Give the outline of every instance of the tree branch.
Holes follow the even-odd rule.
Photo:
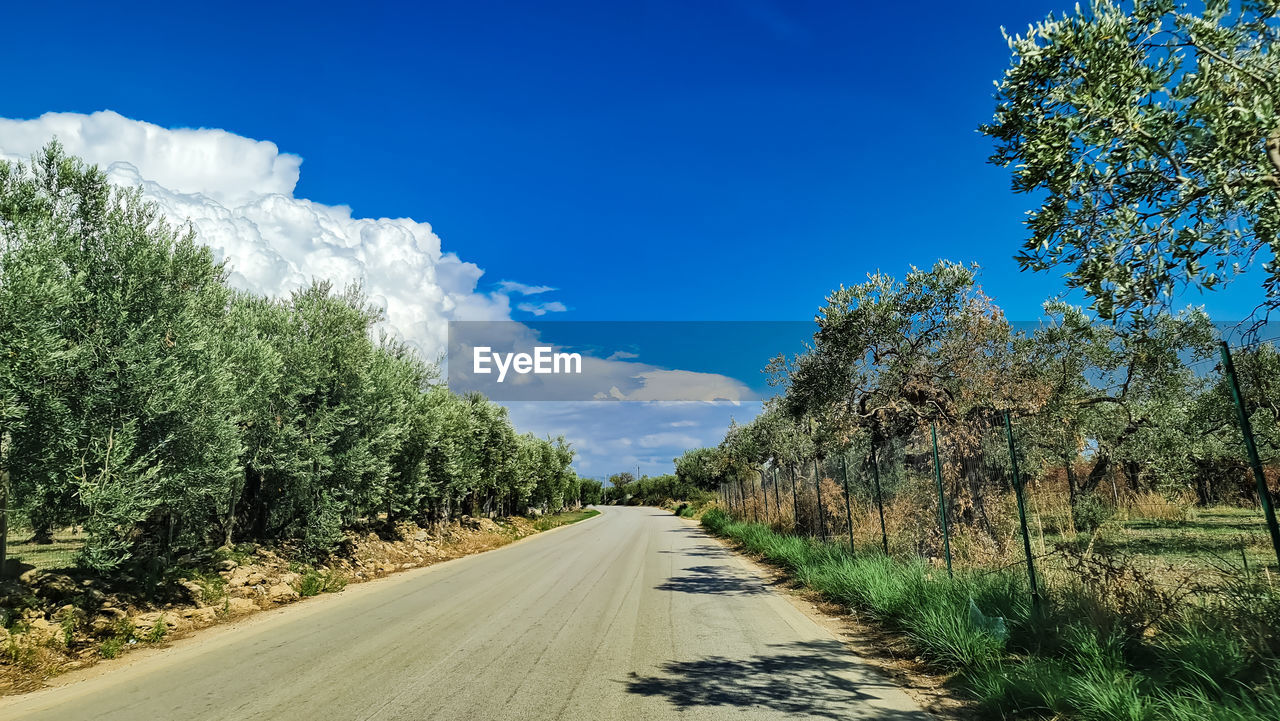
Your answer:
[[[1267,155],[1271,163],[1276,170],[1276,174],[1268,177],[1272,185],[1280,186],[1280,126],[1271,131],[1265,145]]]

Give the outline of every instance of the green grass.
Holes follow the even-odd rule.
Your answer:
[[[949,675],[994,718],[1058,718],[1091,721],[1162,721],[1166,719],[1254,721],[1280,718],[1280,691],[1275,674],[1280,666],[1280,644],[1274,631],[1280,615],[1280,596],[1262,581],[1231,589],[1214,605],[1191,605],[1165,614],[1156,625],[1141,625],[1077,587],[1049,589],[1041,615],[1033,616],[1024,574],[1019,568],[959,573],[954,577],[919,560],[891,559],[874,550],[852,555],[845,546],[784,535],[758,524],[733,521],[719,508],[706,512],[701,521],[710,532],[732,539],[744,550],[786,570],[796,580],[900,635],[922,659]]]
[[[1251,570],[1270,566],[1275,573],[1276,559],[1262,513],[1256,509],[1228,507],[1216,507],[1205,509],[1192,509],[1186,519],[1114,518],[1103,524],[1096,537],[1089,533],[1073,534],[1046,534],[1045,541],[1050,545],[1059,542],[1082,546],[1092,541],[1095,552],[1128,557],[1140,563],[1169,566],[1190,570],[1243,569],[1246,562]]]
[[[135,626],[130,619],[125,618],[118,621],[111,637],[99,644],[98,651],[101,658],[110,659],[118,657],[127,646],[137,642]]]
[[[341,574],[332,571],[323,573],[309,567],[304,567],[300,577],[294,585],[294,589],[303,597],[315,596],[327,592],[336,592],[345,588],[347,581]]]
[[[75,566],[76,558],[84,543],[85,534],[78,534],[69,529],[60,530],[54,533],[52,544],[31,543],[32,534],[30,530],[14,529],[9,533],[7,549],[8,556],[42,570],[61,570]]]
[[[536,530],[540,532],[561,526],[579,522],[600,514],[598,510],[591,509],[567,512],[547,515],[541,517],[534,521],[533,526]]]

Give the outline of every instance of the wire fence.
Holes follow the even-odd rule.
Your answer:
[[[72,568],[77,565],[79,553],[84,543],[85,534],[78,528],[73,527],[61,528],[39,532],[29,526],[19,525],[9,527],[7,535],[7,555],[11,563],[22,569],[30,567],[42,570],[55,570]]]
[[[1241,579],[1259,579],[1270,585],[1280,571],[1280,529],[1276,528],[1272,504],[1277,490],[1276,449],[1268,447],[1269,464],[1264,466],[1250,420],[1271,398],[1248,401],[1242,396],[1229,350],[1224,346],[1218,373],[1231,390],[1236,423],[1223,427],[1219,436],[1225,457],[1205,459],[1192,448],[1156,447],[1167,457],[1142,460],[1124,457],[1095,441],[1066,446],[1052,438],[1054,420],[1044,415],[978,411],[965,418],[921,423],[885,438],[868,440],[792,462],[768,463],[719,487],[720,500],[735,519],[766,524],[778,531],[848,545],[854,553],[884,553],[900,559],[921,559],[941,572],[987,574],[1023,567],[1032,595],[1046,583],[1079,582],[1082,576],[1108,576],[1108,582],[1136,584],[1170,594],[1210,594]],[[1180,483],[1170,485],[1171,466],[1181,469]]]

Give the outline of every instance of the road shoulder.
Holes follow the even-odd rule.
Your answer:
[[[929,714],[943,721],[980,721],[982,717],[972,703],[955,695],[948,687],[949,677],[934,672],[911,653],[900,637],[877,628],[873,623],[863,620],[843,606],[832,602],[790,578],[784,571],[746,553],[728,541],[705,532],[698,521],[681,517],[683,523],[702,532],[705,536],[730,552],[741,568],[757,577],[804,615],[838,639],[862,662],[900,688]]]

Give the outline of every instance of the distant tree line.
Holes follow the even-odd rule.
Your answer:
[[[698,500],[712,497],[711,492],[672,474],[653,476],[642,475],[638,478],[629,472],[613,474],[609,479],[610,486],[603,488],[604,502],[639,505],[659,505],[667,501],[683,501]]]
[[[226,269],[190,230],[172,226],[134,189],[113,188],[101,171],[67,155],[53,142],[27,164],[0,162],[0,487],[11,513],[47,542],[55,529],[75,525],[88,533],[81,561],[96,570],[241,541],[293,543],[310,555],[327,552],[353,524],[413,520],[427,525],[467,513],[522,513],[533,507],[548,512],[579,503],[583,487],[570,465],[575,454],[563,439],[546,440],[516,433],[504,409],[477,395],[458,396],[439,383],[437,369],[398,339],[373,333],[382,316],[357,287],[339,290],[320,280],[282,300],[232,290]]]

